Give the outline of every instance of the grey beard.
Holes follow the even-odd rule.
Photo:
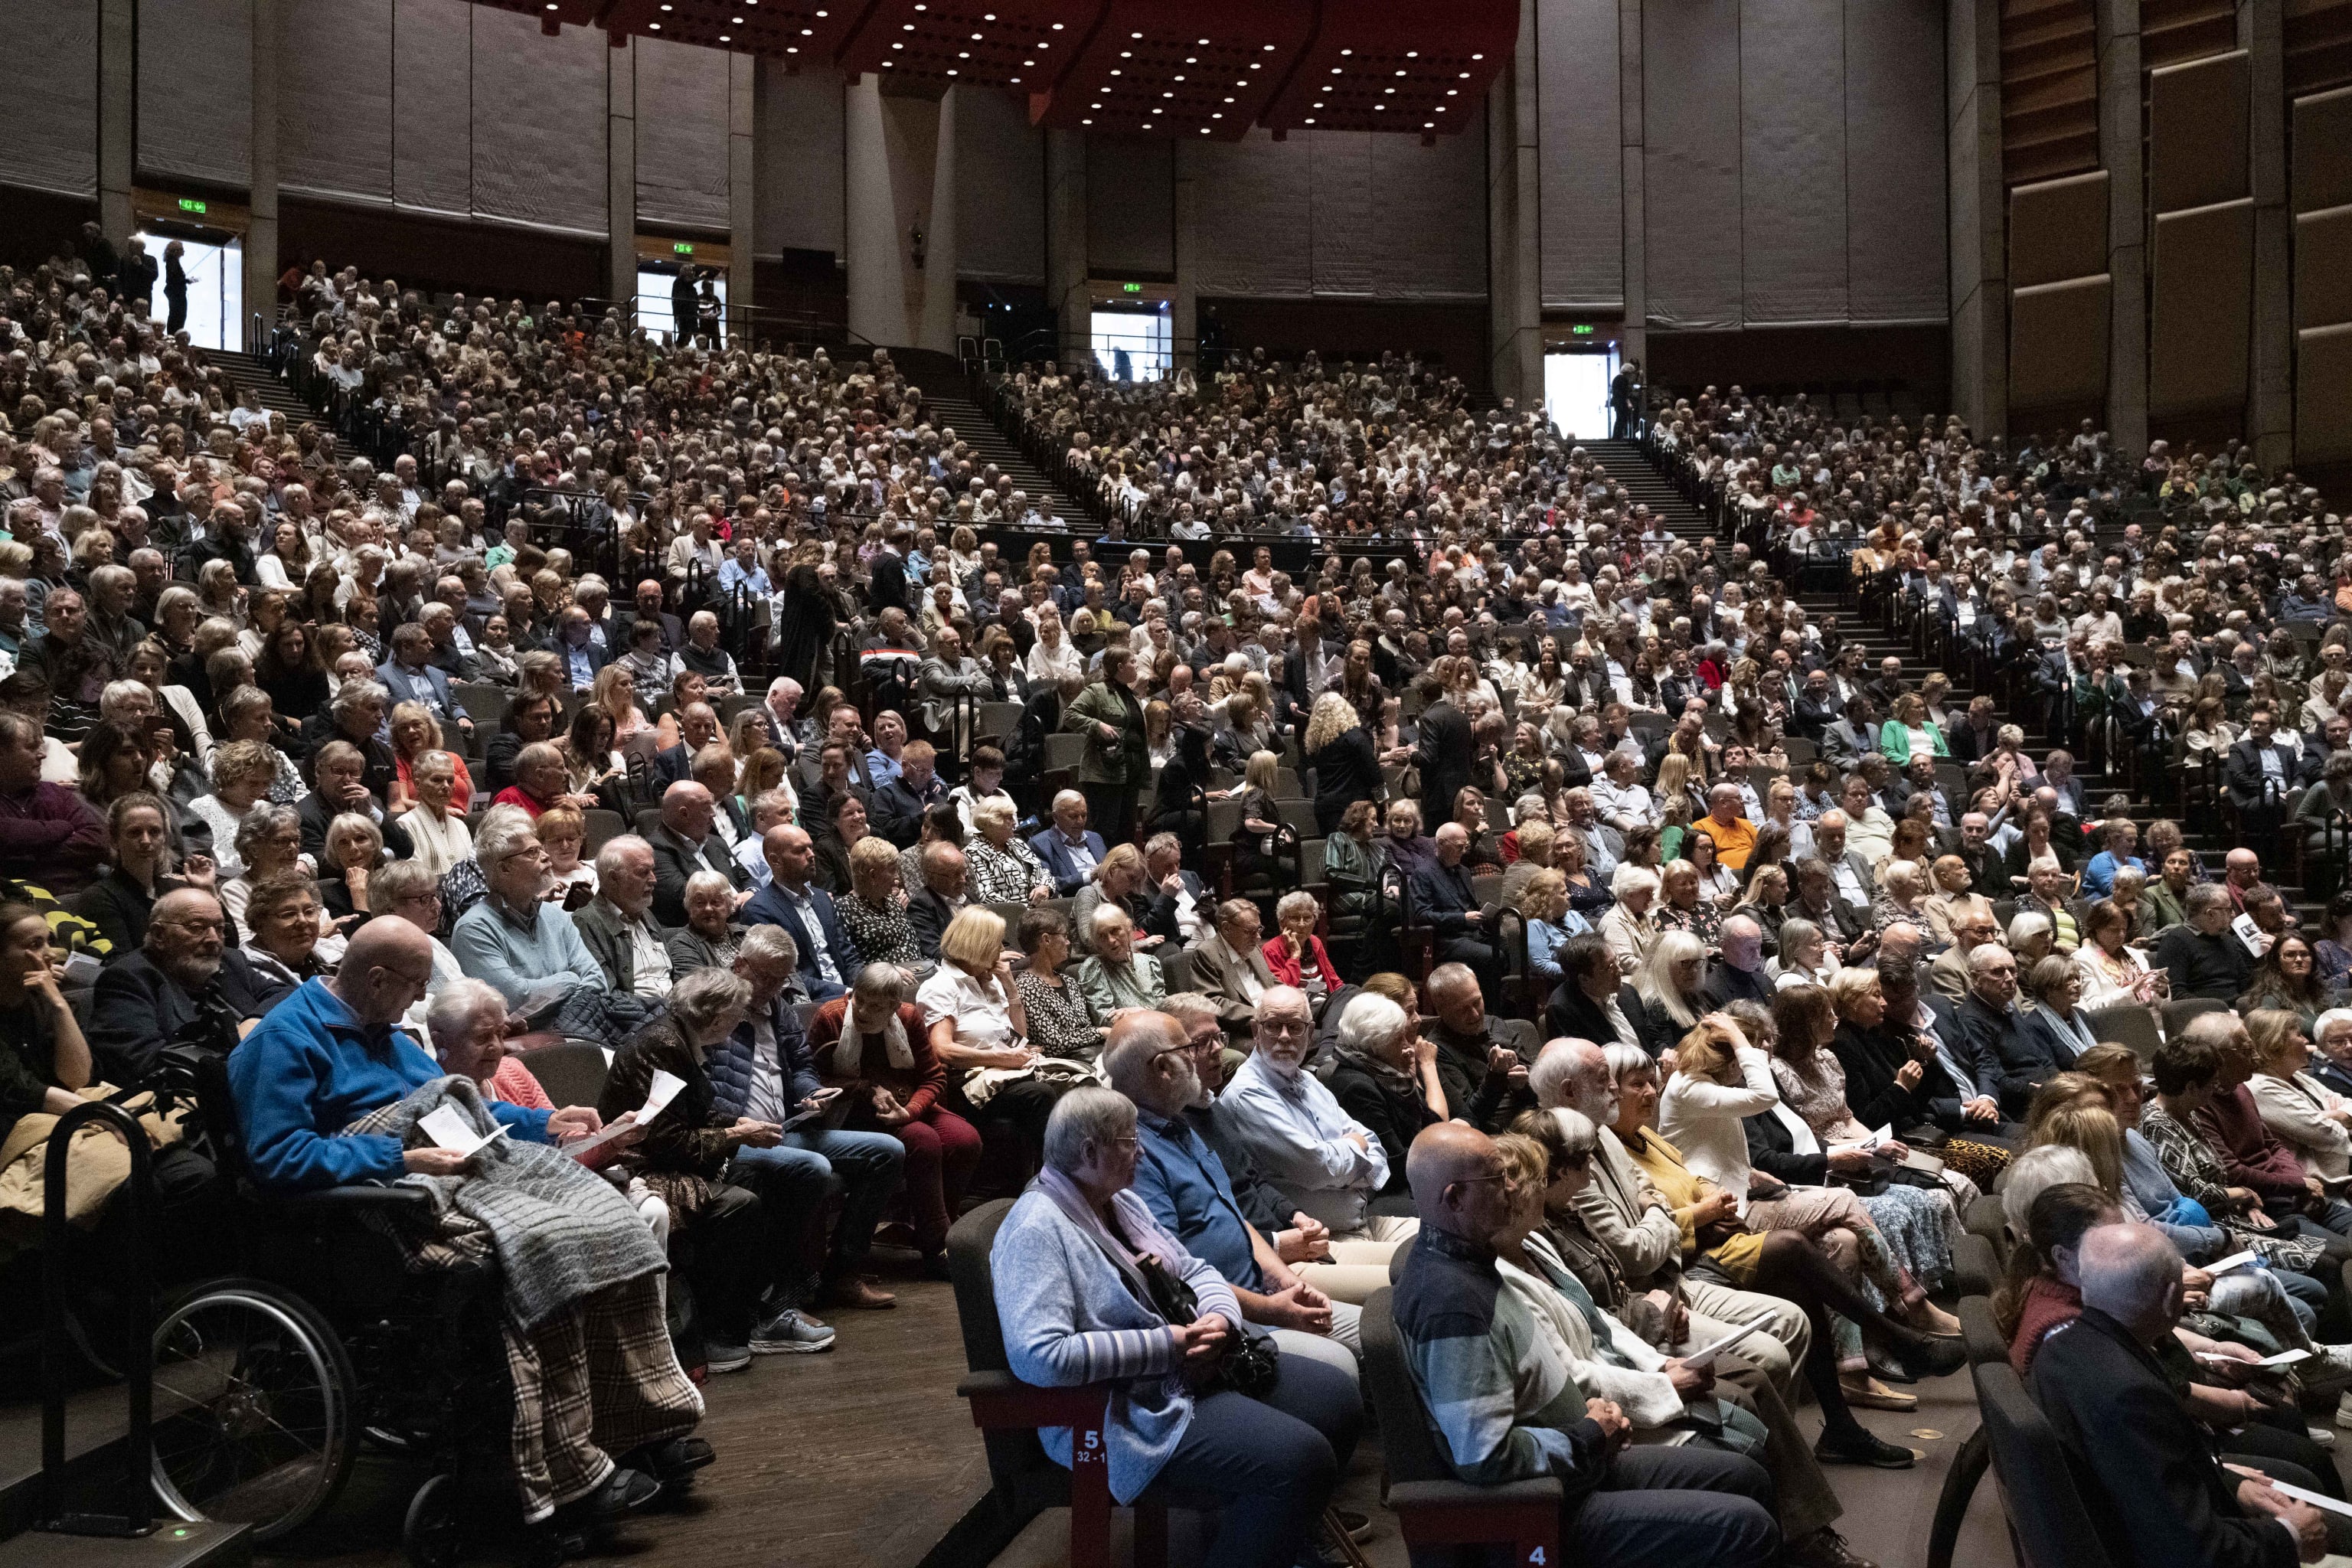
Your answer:
[[[215,978],[223,965],[222,958],[204,959],[189,956],[158,964],[168,977],[184,989],[192,992],[204,988]]]

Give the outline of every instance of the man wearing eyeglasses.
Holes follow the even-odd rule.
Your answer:
[[[270,1005],[292,988],[263,980],[243,952],[227,946],[226,915],[217,899],[207,890],[184,889],[166,893],[154,903],[142,949],[107,966],[97,982],[89,1038],[100,1079],[122,1087],[142,1083],[151,1078],[163,1047],[184,1037],[224,1053],[235,1046]]]

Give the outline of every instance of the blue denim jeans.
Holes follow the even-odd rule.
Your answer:
[[[903,1148],[897,1139],[882,1133],[829,1131],[808,1132],[794,1130],[776,1148],[739,1148],[725,1178],[757,1193],[761,1200],[766,1235],[775,1250],[768,1307],[803,1307],[814,1297],[820,1279],[836,1277],[864,1260],[884,1205],[901,1180]],[[824,1250],[820,1230],[826,1200],[837,1187],[844,1205],[829,1254]]]

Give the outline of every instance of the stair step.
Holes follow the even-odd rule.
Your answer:
[[[82,1536],[29,1531],[0,1543],[0,1568],[231,1568],[250,1562],[252,1552],[250,1525],[164,1520],[147,1536],[137,1538]]]

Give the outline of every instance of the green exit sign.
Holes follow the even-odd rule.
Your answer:
[[[1570,326],[1570,333],[1574,336],[1590,336],[1594,334],[1595,329],[1592,325],[1585,324]]]
[[[1128,283],[1123,285],[1123,291],[1129,294],[1139,294],[1142,291],[1139,283]]]
[[[680,256],[690,256],[694,254],[694,247],[691,243],[682,242],[674,242],[673,248],[674,254]]]
[[[202,199],[183,197],[178,199],[177,204],[179,210],[188,213],[202,215],[207,213],[207,203]]]

